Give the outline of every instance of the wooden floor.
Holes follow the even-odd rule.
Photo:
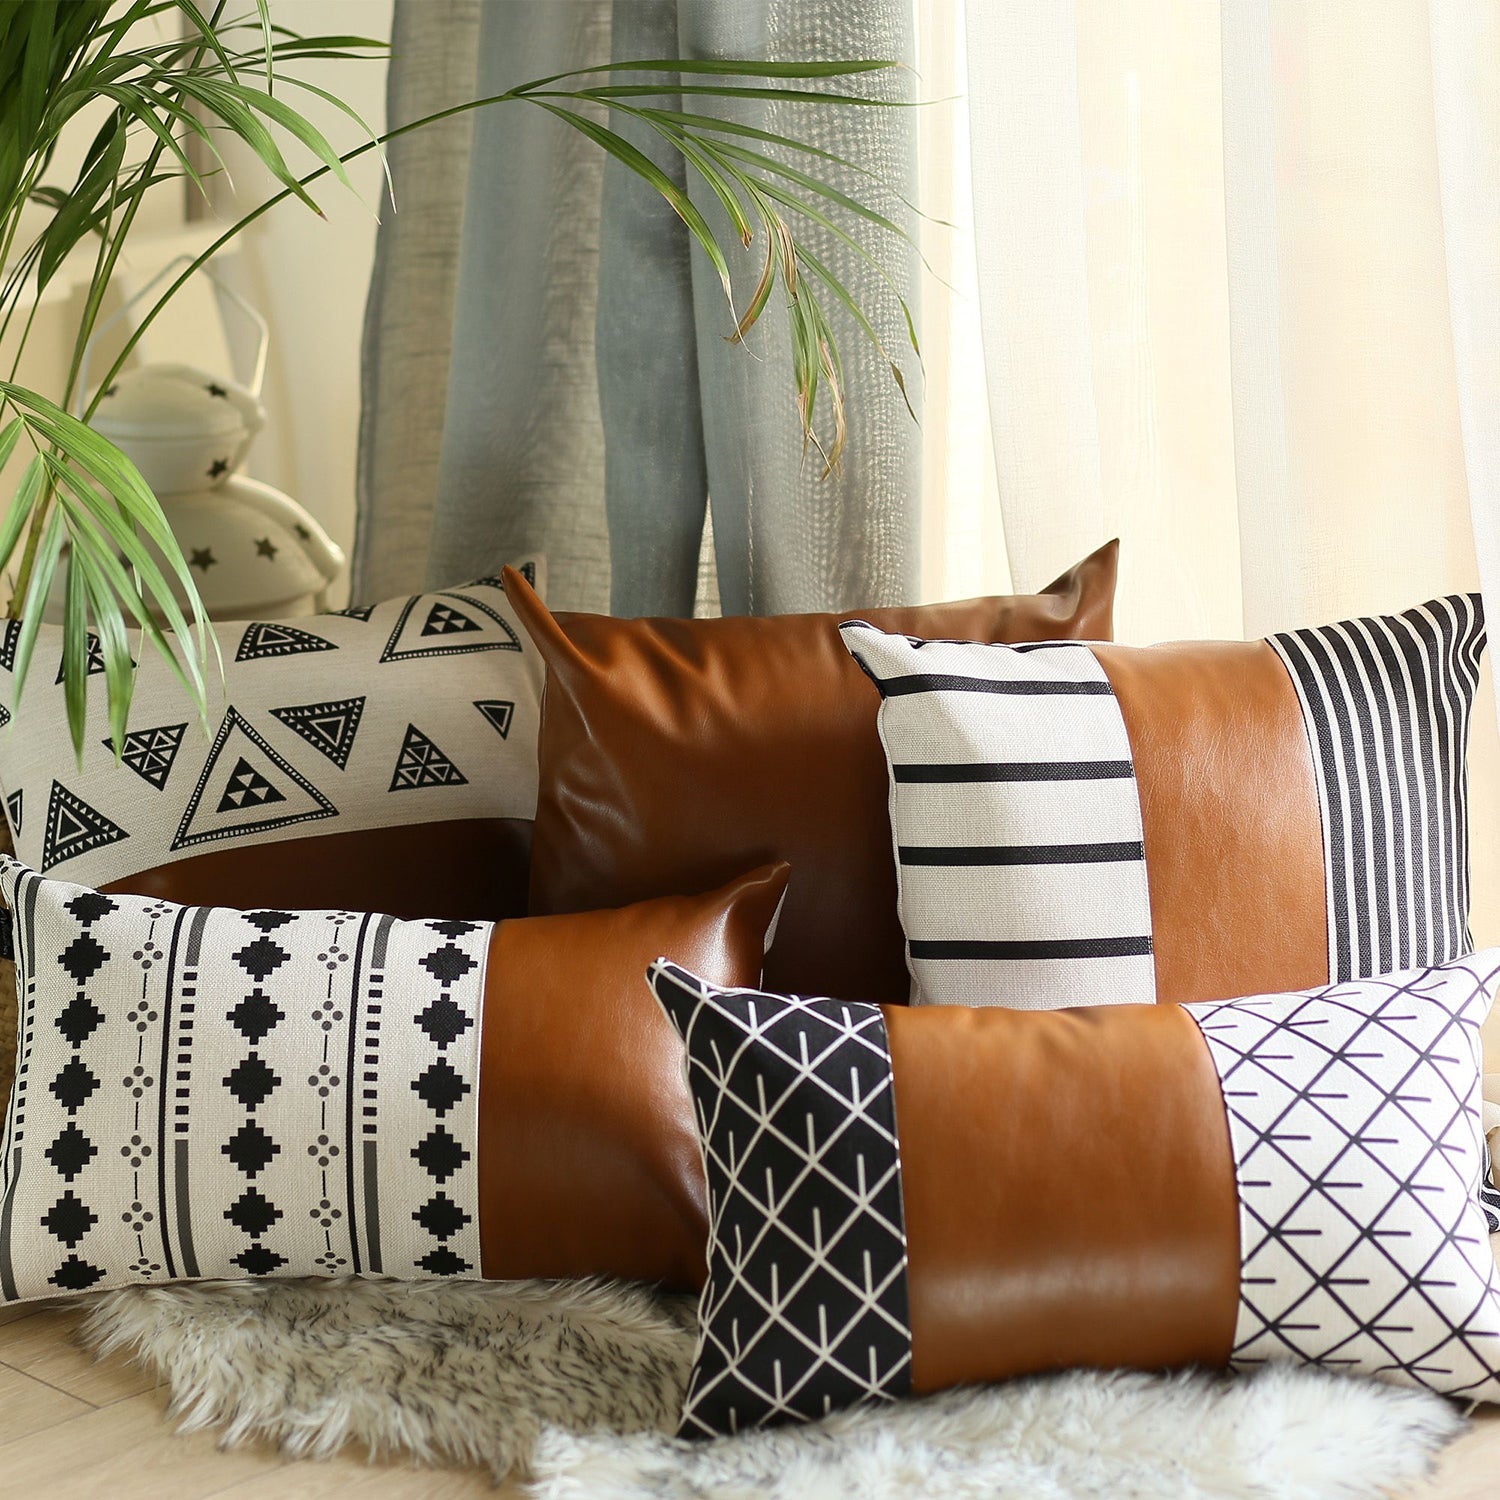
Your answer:
[[[235,1500],[468,1500],[472,1497],[507,1500],[519,1493],[509,1486],[496,1490],[486,1473],[369,1464],[360,1453],[346,1453],[328,1462],[289,1461],[267,1446],[219,1452],[212,1432],[178,1436],[165,1413],[167,1395],[136,1367],[119,1358],[96,1361],[71,1341],[78,1313],[52,1309],[31,1312],[23,1307],[4,1310],[0,1324],[0,1495],[52,1500],[192,1500],[212,1496]]]
[[[66,1310],[0,1310],[0,1495],[56,1500],[195,1500],[211,1496],[234,1500],[463,1500],[486,1495],[492,1500],[519,1500],[513,1485],[496,1490],[480,1471],[426,1470],[388,1464],[370,1465],[360,1453],[346,1453],[328,1462],[289,1461],[267,1447],[219,1451],[211,1432],[178,1436],[165,1413],[166,1395],[135,1367],[118,1357],[96,1362],[71,1341],[80,1314]],[[1500,1410],[1488,1409],[1477,1417],[1474,1429],[1446,1452],[1438,1475],[1407,1500],[1496,1500],[1500,1495]]]

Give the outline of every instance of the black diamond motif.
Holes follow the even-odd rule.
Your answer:
[[[71,1254],[48,1279],[50,1283],[65,1291],[83,1291],[94,1285],[106,1275],[104,1270],[81,1259],[75,1254]]]
[[[78,1058],[73,1058],[60,1069],[50,1088],[59,1103],[72,1115],[89,1099],[99,1086],[99,1081],[86,1065]]]
[[[415,1261],[416,1265],[433,1276],[457,1276],[472,1269],[471,1264],[458,1255],[444,1244],[431,1250]]]
[[[242,755],[230,775],[217,808],[218,813],[256,807],[287,800],[285,795],[251,765]]]
[[[447,985],[461,978],[476,966],[474,960],[450,942],[421,960],[422,965],[442,984]]]
[[[254,1277],[269,1276],[288,1263],[287,1258],[277,1252],[260,1245],[252,1245],[231,1258],[231,1263],[237,1265],[248,1275]]]
[[[479,924],[474,922],[453,919],[431,920],[427,924],[430,930],[440,935],[451,938],[467,934],[476,930]]]
[[[475,700],[473,705],[500,735],[502,739],[507,738],[515,707],[514,702],[502,700]]]
[[[366,696],[270,709],[272,715],[340,768],[346,768],[365,707]]]
[[[438,1240],[447,1240],[466,1226],[472,1217],[445,1193],[440,1192],[412,1215],[413,1219]]]
[[[444,1183],[470,1159],[470,1154],[444,1126],[438,1125],[412,1150],[411,1155],[427,1173],[440,1183]]]
[[[263,933],[231,956],[256,980],[261,982],[290,959],[290,953]]]
[[[258,1043],[285,1018],[285,1014],[259,986],[227,1013],[226,1017],[250,1043]]]
[[[269,1164],[274,1157],[280,1154],[281,1147],[254,1121],[246,1121],[221,1148],[239,1170],[252,1179]]]
[[[442,635],[478,632],[481,628],[472,618],[449,604],[440,601],[433,604],[421,631],[422,636]]]
[[[243,1192],[233,1205],[224,1211],[224,1217],[240,1230],[254,1239],[267,1232],[284,1214],[255,1187],[249,1187]]]
[[[457,1104],[471,1088],[443,1057],[428,1066],[412,1083],[411,1087],[440,1118]]]
[[[121,755],[122,762],[158,791],[164,788],[188,726],[185,722],[129,732],[124,738]],[[113,740],[107,739],[102,742],[107,749],[113,750]]]
[[[73,1047],[79,1047],[85,1042],[105,1019],[104,1015],[83,993],[76,995],[55,1019],[56,1026]]]
[[[338,649],[336,644],[309,632],[285,624],[256,622],[248,625],[241,640],[235,659],[239,662]]]
[[[389,791],[467,784],[467,779],[430,738],[409,724],[398,758]]]
[[[253,1055],[238,1062],[223,1080],[224,1085],[246,1109],[255,1109],[266,1100],[282,1080],[264,1060]]]
[[[243,919],[262,933],[270,933],[295,921],[297,917],[293,913],[277,910],[262,910],[242,913]]]
[[[49,798],[40,869],[44,871],[61,862],[125,839],[128,833],[54,780]]]
[[[65,1182],[71,1182],[98,1152],[96,1147],[74,1122],[70,1122],[45,1151],[45,1155]]]
[[[98,1221],[98,1216],[81,1201],[70,1188],[63,1195],[40,1220],[41,1225],[70,1249],[74,1248],[84,1236]]]
[[[449,997],[445,996],[429,1003],[416,1018],[417,1022],[441,1050],[460,1036],[473,1025],[471,1017]]]
[[[83,984],[96,973],[110,955],[91,934],[83,933],[73,939],[58,956],[58,961],[78,984]]]
[[[81,891],[65,903],[65,908],[86,927],[117,910],[117,903],[107,896],[98,891]]]
[[[6,810],[14,833],[18,835],[22,832],[23,824],[24,796],[24,788],[10,795],[6,800]]]

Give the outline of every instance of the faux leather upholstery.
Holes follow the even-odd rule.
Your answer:
[[[548,669],[540,743],[541,772],[530,891],[533,913],[580,911],[710,886],[749,866],[777,858],[792,862],[792,882],[765,973],[768,989],[901,1004],[909,995],[890,842],[887,775],[875,725],[879,696],[842,647],[837,623],[857,616],[890,630],[926,636],[1013,642],[1110,636],[1118,545],[1112,541],[1039,594],[842,615],[635,620],[550,613],[517,574],[505,572],[508,598],[546,660]]]
[[[526,919],[496,925],[485,980],[481,1046],[479,1184],[483,1274],[492,1279],[610,1275],[691,1289],[704,1280],[707,1233],[706,1189],[680,1041],[643,978],[649,961],[666,952],[726,987],[758,984],[767,935],[786,887],[788,866],[776,864],[756,870],[707,895],[659,899],[614,910]]]
[[[1094,649],[1116,695],[1129,738],[1140,797],[1149,886],[1157,1001],[1189,1002],[1313,987],[1329,980],[1327,901],[1321,811],[1307,732],[1292,681],[1269,644],[1189,642],[1138,648],[1102,645]]]
[[[1240,1292],[1239,1205],[1223,1095],[1202,1035],[1187,1012],[1173,1006],[1119,1005],[1044,1012],[948,1007],[890,1007],[885,1014],[893,1071],[907,1238],[914,1389],[920,1391],[1072,1366],[1148,1368],[1227,1363],[1232,1347]]]
[[[161,898],[182,904],[241,908],[332,909],[379,912],[407,919],[501,920],[527,914],[527,879],[532,826],[528,819],[449,820],[440,825],[406,824],[220,849],[134,873],[103,886],[104,891]]]

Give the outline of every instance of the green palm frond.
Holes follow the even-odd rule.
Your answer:
[[[86,723],[88,634],[95,633],[103,660],[111,734],[118,753],[126,731],[134,679],[130,632],[165,659],[203,719],[216,646],[193,580],[153,493],[126,456],[86,425],[98,393],[76,419],[82,358],[136,215],[146,196],[168,181],[206,193],[205,171],[222,170],[221,141],[235,138],[277,179],[276,193],[230,227],[170,284],[140,320],[98,389],[109,387],[160,310],[198,267],[269,209],[291,197],[321,213],[312,189],[327,176],[348,186],[347,164],[400,135],[467,110],[507,103],[536,107],[584,136],[651,187],[679,217],[720,278],[726,297],[726,337],[741,342],[780,288],[786,302],[797,408],[806,439],[831,471],[847,441],[842,369],[830,308],[878,349],[904,394],[906,377],[849,288],[799,237],[811,224],[878,269],[901,306],[912,354],[919,360],[913,316],[863,234],[910,242],[893,205],[911,206],[860,164],[788,135],[684,105],[800,101],[833,108],[886,107],[882,99],[826,88],[827,82],[878,74],[896,65],[880,60],[789,62],[661,59],[619,62],[545,78],[441,111],[377,137],[346,103],[298,73],[307,61],[379,56],[385,44],[350,35],[304,35],[271,21],[266,0],[226,19],[225,0],[0,0],[0,339],[19,321],[21,350],[43,293],[69,258],[90,244],[94,264],[63,389],[46,396],[0,378],[0,468],[20,452],[31,452],[0,526],[0,568],[16,567],[9,615],[20,620],[14,676],[18,704],[45,603],[64,569],[63,683],[72,738],[81,755]],[[677,152],[729,225],[726,243],[690,193],[610,123],[611,115],[641,123]],[[70,186],[47,180],[61,137],[80,110],[109,105]],[[366,138],[341,153],[290,99],[300,92],[340,110]],[[730,256],[756,256],[760,272],[742,306],[735,308]],[[824,168],[879,189],[893,207],[890,214],[819,174]],[[30,203],[50,212],[40,231],[21,243],[23,210]],[[305,152],[317,165],[298,172],[287,152]],[[831,421],[826,438],[817,425],[825,408]],[[646,72],[672,82],[631,81]]]

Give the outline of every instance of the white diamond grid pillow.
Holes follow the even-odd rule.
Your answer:
[[[119,761],[111,749],[98,641],[91,639],[89,724],[81,767],[71,748],[61,676],[61,629],[42,626],[18,715],[12,673],[20,624],[7,621],[0,639],[0,784],[16,852],[30,867],[94,887],[133,880],[193,858],[280,843],[473,820],[530,820],[535,813],[542,663],[514,617],[499,578],[484,578],[460,587],[297,619],[215,624],[225,671],[222,695],[210,684],[210,733],[202,734],[180,685],[154,651],[140,658],[128,735]]]
[[[934,1389],[950,1380],[996,1379],[1058,1365],[1218,1363],[1242,1370],[1276,1359],[1312,1364],[1481,1401],[1500,1401],[1500,1281],[1475,1192],[1481,1165],[1479,1032],[1500,977],[1500,950],[1434,967],[1292,993],[1175,1007],[1123,1006],[1077,1012],[881,1007],[716,988],[664,959],[651,967],[652,989],[683,1038],[709,1184],[711,1239],[699,1341],[682,1417],[683,1435],[708,1436]],[[1120,1046],[1140,1047],[1146,1034],[1161,1071],[1151,1101],[1190,1127],[1173,1136],[1142,1122],[1143,1104],[1118,1087]],[[1001,1104],[985,1134],[962,1129],[990,1100],[1030,1086],[1040,1058],[1056,1070],[1038,1086],[1062,1096],[1051,1136]],[[1082,1143],[1121,1135],[1130,1143],[1122,1169],[1084,1185],[1071,1168]],[[1019,1193],[1020,1159],[1039,1156],[1062,1198],[1059,1210]],[[976,1059],[969,1093],[917,1064],[946,1054]],[[1064,1298],[1068,1315],[1045,1327],[1042,1358],[1024,1352],[1047,1296]],[[1119,1246],[1091,1226],[1102,1194],[1106,1218],[1139,1210]],[[968,1246],[957,1270],[936,1229]],[[1077,1266],[1060,1288],[1036,1267]],[[1185,1317],[1189,1325],[1163,1346],[1159,1325]],[[1195,1206],[1208,1198],[1228,1206],[1217,1218]]]
[[[177,1279],[286,1275],[480,1276],[476,1151],[479,1043],[488,923],[408,920],[348,912],[231,911],[109,895],[42,877],[4,858],[0,881],[22,980],[18,1071],[6,1122],[0,1200],[0,1301]]]

